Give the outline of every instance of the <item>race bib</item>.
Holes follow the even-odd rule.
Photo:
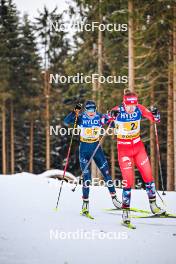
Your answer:
[[[124,139],[132,139],[138,137],[140,134],[140,121],[132,121],[130,122],[118,122],[116,125],[117,130],[118,128],[117,138]]]
[[[98,141],[100,134],[100,129],[102,128],[98,127],[92,127],[86,128],[82,127],[81,130],[80,134],[81,138],[82,141],[86,141],[88,138],[90,142],[90,140],[93,140],[93,142],[96,138]]]
[[[137,130],[138,128],[138,122],[136,121],[134,122],[128,122],[124,123],[124,131],[128,131]]]

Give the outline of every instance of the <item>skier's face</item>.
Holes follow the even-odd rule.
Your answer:
[[[95,116],[96,112],[96,110],[94,109],[90,109],[86,111],[86,114],[90,117],[91,117]]]
[[[125,105],[125,111],[129,114],[135,113],[134,112],[136,108],[136,105],[135,104],[133,105]]]

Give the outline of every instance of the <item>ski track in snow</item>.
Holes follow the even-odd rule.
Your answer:
[[[113,206],[107,189],[103,187],[92,187],[90,193],[90,212],[95,218],[95,220],[91,220],[79,215],[82,203],[81,196],[81,187],[78,187],[75,192],[71,192],[71,185],[64,183],[59,206],[59,212],[52,210],[55,208],[60,184],[57,180],[26,174],[26,176],[22,175],[10,176],[0,176],[0,264],[80,264],[78,263],[90,264],[99,263],[104,264],[108,263],[113,264],[119,263],[160,264],[174,264],[176,257],[176,219],[132,219],[132,223],[136,225],[137,230],[129,230],[121,225],[121,211],[114,214],[103,211],[103,208],[112,208]],[[121,236],[125,236],[126,239],[89,239],[62,239],[50,238],[50,231],[65,232],[76,231],[84,233],[93,231],[100,235],[110,232],[115,232]],[[149,210],[147,198],[145,191],[141,190],[132,190],[132,206],[144,209]],[[176,212],[176,192],[169,192],[164,198],[171,212]],[[118,196],[121,197],[121,190],[118,190]]]

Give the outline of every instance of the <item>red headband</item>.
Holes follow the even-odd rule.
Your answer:
[[[123,102],[125,105],[129,105],[138,104],[138,100],[137,96],[133,96],[132,94],[132,96],[128,95],[127,96],[123,96]]]

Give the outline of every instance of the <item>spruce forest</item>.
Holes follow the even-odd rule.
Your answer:
[[[176,131],[176,89],[176,0],[71,0],[68,9],[60,13],[57,7],[49,12],[48,6],[43,6],[35,19],[31,19],[27,13],[22,15],[17,8],[15,0],[0,0],[0,125],[0,173],[6,175],[25,171],[37,174],[50,169],[59,169],[63,170],[71,137],[60,133],[51,133],[51,128],[66,128],[63,120],[66,115],[73,110],[75,104],[84,102],[89,99],[96,101],[99,112],[105,113],[114,106],[121,104],[124,89],[128,88],[138,94],[140,103],[147,107],[155,106],[159,109],[161,116],[161,122],[157,125],[159,141],[161,164],[165,190],[171,191],[176,189]],[[157,150],[157,144],[154,125],[144,118],[141,123],[141,137],[149,155],[156,184],[158,190],[162,186]],[[121,174],[117,159],[117,153],[115,135],[105,137],[102,146],[108,160],[113,179],[121,179]],[[92,83],[55,82],[55,76],[75,76],[79,73],[87,77],[95,73],[101,76],[116,76],[116,82],[111,83],[96,81]],[[79,136],[74,136],[69,165],[67,170],[76,176],[80,176],[81,172],[79,164]],[[116,24],[116,30],[109,31],[96,29],[91,31],[80,29],[83,24],[91,24],[95,22],[102,24]],[[139,173],[136,169],[136,188],[144,186]],[[93,176],[100,174],[92,163]],[[78,29],[74,30],[69,25],[76,23]],[[57,30],[64,25],[66,30]],[[123,81],[126,75],[128,82]]]

